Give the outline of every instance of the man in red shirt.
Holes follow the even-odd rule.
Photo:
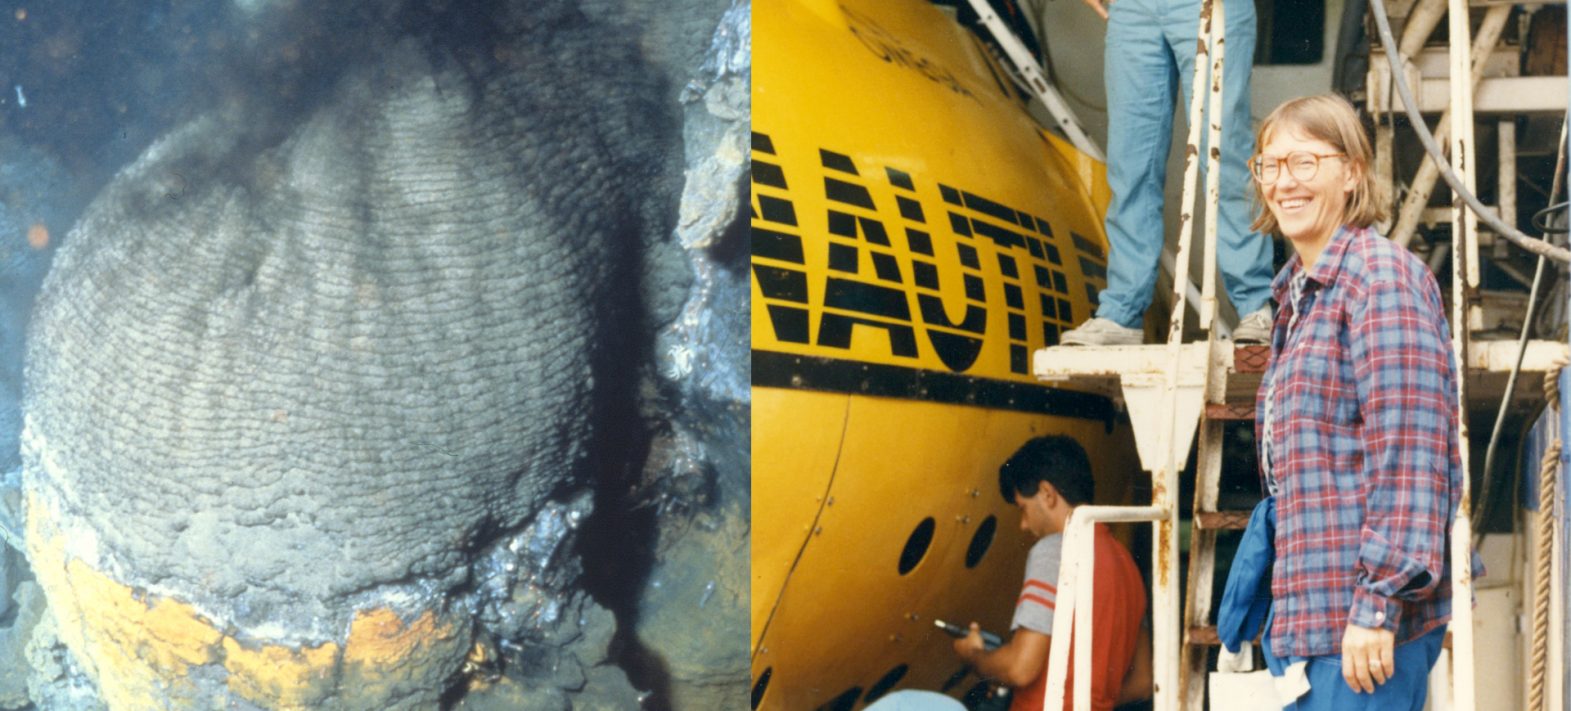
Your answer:
[[[955,652],[983,675],[1000,681],[1015,689],[1010,711],[1042,711],[1047,680],[1047,666],[1064,529],[1076,507],[1092,501],[1095,483],[1086,454],[1076,441],[1066,436],[1044,436],[1024,444],[998,471],[1001,496],[1021,510],[1020,528],[1038,539],[1030,551],[1008,643],[988,652],[973,621],[970,635],[954,642]],[[1146,607],[1145,585],[1128,551],[1100,523],[1095,525],[1095,549],[1093,633],[1092,709],[1106,711],[1117,704],[1149,697],[1152,685],[1149,634],[1141,625]],[[1064,709],[1072,709],[1073,662],[1071,657]]]

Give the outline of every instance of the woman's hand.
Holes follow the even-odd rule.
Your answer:
[[[1369,628],[1348,624],[1342,642],[1342,674],[1350,688],[1356,692],[1361,691],[1368,693],[1374,692],[1377,684],[1384,684],[1394,673],[1394,633],[1383,629]]]

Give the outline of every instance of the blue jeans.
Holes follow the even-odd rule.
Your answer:
[[[1136,329],[1151,301],[1164,235],[1162,215],[1166,161],[1171,144],[1175,88],[1181,89],[1186,116],[1193,75],[1201,0],[1115,0],[1109,8],[1105,55],[1105,80],[1108,103],[1108,179],[1112,196],[1105,223],[1110,246],[1107,288],[1102,292],[1096,315]],[[1226,22],[1221,138],[1220,208],[1218,215],[1218,263],[1230,301],[1241,316],[1260,309],[1269,297],[1272,247],[1269,239],[1249,231],[1253,190],[1246,164],[1254,148],[1249,82],[1256,31],[1254,0],[1230,0],[1225,4]],[[1201,244],[1201,229],[1197,225],[1194,244]],[[1202,159],[1200,189],[1205,185]]]
[[[1443,625],[1417,639],[1397,646],[1394,651],[1395,674],[1372,693],[1353,692],[1342,675],[1340,654],[1310,657],[1307,671],[1311,690],[1283,711],[1422,711],[1426,701],[1428,676],[1438,657],[1445,633]]]

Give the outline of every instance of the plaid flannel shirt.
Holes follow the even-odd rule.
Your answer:
[[[1257,402],[1257,443],[1271,436],[1268,475],[1279,494],[1271,630],[1272,651],[1281,657],[1337,654],[1348,623],[1393,631],[1400,645],[1448,621],[1451,609],[1447,544],[1461,486],[1454,362],[1441,294],[1434,277],[1419,259],[1369,229],[1342,228],[1334,235],[1308,273],[1296,320],[1287,292],[1302,263],[1295,254],[1273,282],[1273,293],[1280,306],[1272,333],[1271,358]],[[1264,422],[1268,390],[1272,423]]]

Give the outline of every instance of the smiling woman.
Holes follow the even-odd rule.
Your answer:
[[[1434,665],[1451,607],[1446,539],[1460,496],[1461,473],[1457,442],[1458,419],[1449,335],[1437,281],[1418,258],[1374,232],[1372,225],[1386,215],[1386,202],[1370,178],[1370,147],[1351,104],[1330,95],[1290,100],[1267,117],[1257,138],[1262,152],[1250,161],[1261,209],[1254,228],[1286,237],[1296,252],[1272,284],[1280,308],[1272,333],[1272,358],[1263,379],[1256,410],[1260,466],[1277,509],[1269,648],[1277,657],[1307,659],[1307,690],[1299,709],[1418,708],[1423,705],[1429,668]]]
[[[1262,124],[1257,137],[1260,153],[1250,161],[1250,170],[1256,181],[1257,201],[1263,208],[1251,228],[1263,234],[1278,234],[1287,237],[1309,267],[1337,227],[1345,223],[1363,229],[1385,218],[1389,203],[1368,169],[1373,151],[1350,104],[1336,95],[1321,95],[1292,100],[1275,110]]]

